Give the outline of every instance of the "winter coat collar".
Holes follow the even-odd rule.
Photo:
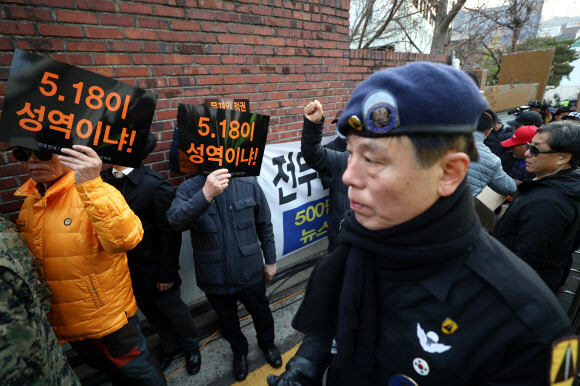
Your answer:
[[[518,188],[519,191],[523,193],[540,186],[546,186],[557,190],[575,200],[580,200],[580,170],[576,169],[565,169],[544,178],[524,181]]]
[[[44,197],[58,196],[66,192],[71,187],[75,184],[74,176],[74,172],[75,171],[71,170],[64,175],[57,181],[45,192]],[[31,179],[30,179],[16,191],[15,196],[25,196],[23,197],[31,196],[41,198],[42,196],[39,192],[37,187],[37,183]]]

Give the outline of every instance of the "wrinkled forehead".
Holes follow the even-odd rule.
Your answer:
[[[363,150],[368,150],[378,152],[392,150],[396,146],[404,146],[406,145],[413,146],[408,136],[402,135],[398,136],[376,137],[366,137],[353,134],[349,134],[347,138],[347,148],[349,145],[351,151],[355,148]]]

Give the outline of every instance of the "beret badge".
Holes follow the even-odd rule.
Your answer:
[[[357,131],[361,131],[362,129],[362,125],[359,119],[355,114],[348,119],[348,123],[351,128]]]
[[[397,102],[393,95],[385,91],[379,91],[369,95],[366,99],[364,103],[365,121],[367,129],[377,134],[387,133],[399,124],[399,116],[397,106]]]

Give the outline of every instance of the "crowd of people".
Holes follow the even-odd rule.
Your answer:
[[[503,128],[495,112],[489,110],[477,87],[467,76],[446,66],[418,63],[374,73],[354,90],[337,125],[338,135],[348,141],[342,180],[348,189],[349,211],[339,206],[330,209],[342,213],[334,251],[318,264],[308,282],[306,294],[292,325],[306,337],[281,376],[268,376],[268,385],[320,385],[326,372],[327,385],[377,384],[402,385],[550,385],[572,383],[577,373],[570,359],[578,357],[578,338],[571,333],[570,322],[554,296],[568,272],[571,255],[578,245],[579,200],[575,190],[579,188],[580,124],[571,121],[542,124],[532,112],[518,114],[512,129]],[[324,119],[320,103],[314,102],[306,105],[302,147],[315,146],[312,167],[335,179],[342,155],[319,146]],[[502,194],[516,194],[504,216],[489,230],[482,227],[475,205],[478,192],[488,186]],[[518,179],[510,175],[514,161],[509,164],[497,156],[498,147],[511,150],[509,156],[525,162],[517,164]],[[463,109],[451,112],[444,106],[461,105]],[[418,113],[416,105],[426,106]]]
[[[523,111],[504,125],[468,76],[450,66],[420,62],[377,72],[356,87],[343,111],[335,118],[338,138],[331,146],[321,146],[325,118],[322,104],[316,100],[305,105],[301,147],[304,160],[319,173],[330,193],[329,253],[321,259],[309,278],[305,297],[291,325],[304,334],[303,342],[280,376],[267,376],[268,385],[321,385],[325,372],[327,385],[551,385],[575,379],[579,343],[555,295],[567,277],[580,239],[580,112],[556,113],[548,124],[536,111]],[[70,343],[87,364],[107,374],[114,384],[166,385],[164,373],[178,352],[184,351],[187,372],[192,375],[201,371],[200,336],[180,295],[179,255],[182,231],[190,231],[197,284],[217,314],[221,332],[233,351],[232,372],[238,382],[248,377],[248,343],[239,325],[238,300],[252,315],[259,347],[272,368],[283,366],[265,285],[276,276],[276,249],[269,205],[255,177],[233,178],[226,168],[186,180],[175,190],[164,177],[142,164],[132,169],[118,164],[103,171],[101,159],[92,148],[76,145],[58,155],[22,147],[12,147],[12,153],[31,177],[15,194],[25,199],[15,227],[3,219],[0,223],[0,280],[3,326],[1,355],[9,364],[2,371],[13,384],[80,384],[58,344]],[[478,196],[486,187],[513,198],[501,216],[478,207]],[[139,307],[162,339],[158,356],[148,349],[136,315]],[[143,159],[156,147],[155,135],[149,134]],[[463,106],[450,112],[449,105]]]
[[[11,150],[31,177],[15,194],[25,198],[16,226],[33,255],[52,295],[48,317],[53,330],[61,344],[70,343],[87,364],[107,374],[114,384],[131,384],[162,385],[167,383],[163,373],[178,352],[184,350],[187,372],[192,375],[200,371],[199,335],[188,308],[180,298],[179,256],[182,230],[191,230],[197,282],[216,311],[223,336],[230,344],[234,353],[233,374],[237,381],[245,379],[248,372],[247,356],[248,344],[240,329],[237,304],[239,299],[253,316],[260,348],[273,368],[282,365],[280,353],[274,342],[274,325],[264,284],[276,274],[276,254],[269,206],[255,178],[232,179],[225,169],[191,179],[181,185],[176,196],[170,183],[158,173],[141,164],[136,169],[115,165],[103,172],[100,157],[89,147],[76,145],[71,149],[62,148],[62,155],[18,147]],[[161,351],[158,357],[153,356],[139,327],[138,306],[158,332],[161,339]],[[145,158],[156,146],[155,136],[150,133],[144,154]]]

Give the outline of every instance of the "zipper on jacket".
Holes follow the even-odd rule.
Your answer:
[[[92,287],[99,302],[100,303],[99,306],[102,306],[103,304],[98,293],[94,284],[91,277],[89,275],[89,280],[91,283]]]
[[[228,257],[227,238],[227,234],[231,231],[225,227],[226,222],[224,220],[224,216],[229,220],[231,213],[230,212],[232,208],[231,203],[229,206],[229,212],[227,202],[225,198],[221,197],[225,203],[222,207],[226,213],[222,213],[217,201],[219,197],[215,197],[216,203],[216,208],[218,216],[220,220],[220,226],[222,227],[222,231],[223,245],[226,246],[225,251],[224,272],[226,287],[230,283],[229,276],[229,269],[228,265],[229,261]]]

